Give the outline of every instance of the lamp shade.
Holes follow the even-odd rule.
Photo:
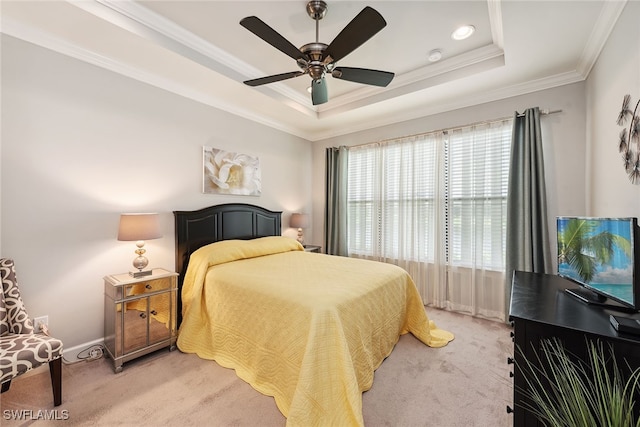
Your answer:
[[[156,239],[162,237],[159,216],[157,213],[127,213],[125,214],[121,214],[117,239],[121,241],[135,241]]]
[[[293,228],[307,228],[309,225],[309,216],[306,214],[297,213],[293,213],[291,216],[290,221],[290,226]]]

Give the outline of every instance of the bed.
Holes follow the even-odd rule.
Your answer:
[[[363,425],[362,392],[372,387],[374,372],[391,352],[401,335],[409,332],[430,347],[442,347],[453,339],[453,335],[436,327],[428,318],[418,292],[407,272],[393,265],[357,259],[306,252],[296,240],[281,236],[281,213],[248,204],[225,204],[194,211],[176,211],[176,265],[179,275],[179,326],[178,347],[182,352],[195,354],[235,370],[237,375],[263,394],[273,396],[289,426],[332,425]]]

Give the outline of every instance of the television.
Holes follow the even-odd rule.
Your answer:
[[[558,275],[577,283],[578,287],[565,289],[567,293],[585,302],[623,311],[640,311],[640,270],[640,234],[636,218],[563,217],[557,217]]]

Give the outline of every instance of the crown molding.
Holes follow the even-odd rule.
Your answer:
[[[384,90],[371,86],[365,86],[348,94],[342,95],[333,99],[326,104],[319,106],[318,111],[318,118],[327,117],[400,96],[419,90],[465,77],[504,65],[504,52],[497,45],[487,45],[442,61],[422,67],[413,71],[396,76],[388,87]]]
[[[263,75],[261,71],[171,21],[136,2],[117,0],[66,0],[71,4],[106,21],[154,42],[213,71],[236,81],[246,80],[249,76]],[[273,84],[264,92],[290,106],[292,101],[297,104],[296,110],[305,109],[307,115],[315,115],[315,109],[309,106],[308,99],[284,84]]]
[[[269,119],[248,109],[240,108],[210,94],[199,91],[166,78],[139,68],[131,66],[125,63],[83,48],[54,36],[47,32],[16,22],[5,15],[2,19],[2,33],[33,44],[81,61],[116,73],[201,103],[247,119],[301,138],[307,139],[306,133],[297,128],[285,125],[278,121]]]
[[[371,123],[362,123],[349,127],[343,126],[321,131],[309,131],[286,125],[276,120],[272,120],[248,110],[227,103],[209,94],[206,94],[157,75],[126,64],[69,43],[48,33],[16,22],[5,16],[3,19],[1,31],[5,34],[122,75],[154,86],[167,91],[281,131],[311,141],[317,141],[371,129]],[[582,81],[584,77],[579,72],[570,72],[526,83],[504,87],[462,99],[457,99],[447,104],[427,105],[423,108],[412,109],[410,113],[406,112],[385,116],[384,120],[376,120],[376,128],[430,115],[442,113],[489,102]]]
[[[342,95],[333,97],[325,104],[318,106],[310,105],[308,97],[297,92],[282,82],[254,88],[264,94],[271,97],[296,110],[317,118],[326,117],[399,96],[411,91],[465,76],[470,73],[460,73],[462,69],[483,71],[505,63],[496,64],[495,57],[504,55],[502,48],[502,36],[501,4],[499,0],[489,0],[489,11],[494,43],[436,64],[431,64],[411,72],[396,76],[389,88],[361,87]],[[85,0],[67,0],[70,4],[135,34],[149,39],[174,52],[236,81],[263,75],[264,73],[171,21],[136,2],[117,0],[97,0],[89,2]],[[489,67],[478,68],[477,64],[485,60]]]
[[[16,22],[6,15],[2,19],[1,32],[59,53],[142,82],[298,137],[311,141],[316,141],[371,129],[372,122],[360,122],[351,126],[333,126],[329,129],[318,130],[302,129],[298,126],[286,124],[227,102],[211,93],[206,93],[175,81],[78,46],[42,30]],[[492,23],[494,44],[396,77],[387,91],[365,87],[358,90],[356,94],[343,95],[318,108],[311,109],[305,106],[308,101],[305,96],[297,99],[284,88],[278,88],[278,84],[273,84],[271,88],[257,88],[301,113],[321,119],[332,115],[386,100],[417,90],[421,90],[471,74],[474,68],[489,67],[494,68],[504,64],[504,53],[501,47],[501,25],[494,32]],[[99,0],[91,2],[68,0],[72,4],[102,18],[107,15],[110,22],[161,43],[190,58],[194,57],[212,64],[217,64],[229,73],[249,72],[250,67],[221,50],[134,2],[126,1]],[[436,105],[427,104],[375,120],[375,127],[384,126],[542,90],[585,80],[626,4],[625,0],[605,4],[583,53],[576,71],[552,76],[526,83],[497,88]],[[500,22],[500,1],[488,1],[492,22]],[[447,76],[448,73],[460,73],[458,77]]]
[[[580,82],[585,80],[580,74],[574,71],[560,74],[520,84],[512,85],[482,92],[472,96],[459,97],[447,103],[428,104],[421,108],[412,108],[410,112],[405,111],[392,115],[388,115],[382,120],[376,119],[376,128],[392,125],[433,115],[444,113],[491,102],[570,84]],[[314,133],[305,137],[312,142],[324,140],[362,131],[371,130],[371,123],[361,123],[350,127],[342,127],[338,130],[334,129]]]
[[[604,3],[600,14],[592,31],[579,60],[576,68],[578,73],[586,79],[598,58],[626,5],[627,0],[620,0],[616,1],[610,1]]]
[[[489,20],[492,34],[493,44],[502,49],[504,48],[504,44],[503,23],[502,13],[501,0],[487,0],[488,9],[489,13]]]

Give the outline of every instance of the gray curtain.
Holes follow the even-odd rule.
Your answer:
[[[546,193],[539,107],[526,109],[523,115],[515,113],[513,130],[507,204],[506,257],[506,312],[509,312],[513,270],[541,273],[550,273],[552,268],[547,213]]]
[[[339,147],[330,147],[326,149],[325,210],[325,250],[327,254],[346,256],[348,255],[347,236],[347,187],[348,165],[348,149],[343,146]]]

